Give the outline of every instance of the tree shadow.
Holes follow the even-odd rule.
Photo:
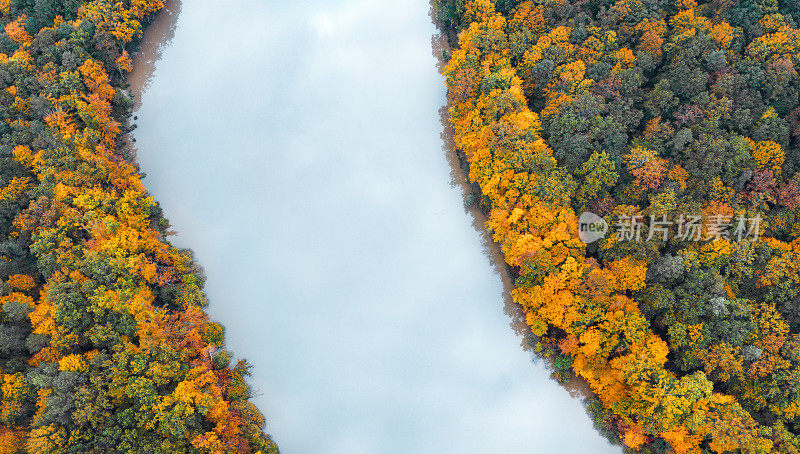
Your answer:
[[[162,57],[164,49],[169,46],[175,35],[178,20],[182,6],[182,0],[166,0],[165,5],[154,17],[151,23],[147,25],[133,57],[133,70],[126,76],[134,99],[134,112],[140,108],[142,96],[150,86],[157,63]]]

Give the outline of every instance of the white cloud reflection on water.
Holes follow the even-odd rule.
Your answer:
[[[619,453],[596,434],[579,402],[551,380],[541,365],[532,365],[503,311],[502,286],[462,205],[459,190],[450,186],[450,169],[441,150],[439,111],[445,93],[431,53],[428,5],[420,0],[383,1],[273,2],[246,0],[234,3],[200,0],[184,3],[173,43],[165,49],[138,115],[137,143],[146,185],[160,201],[179,236],[172,239],[178,245],[192,248],[207,272],[211,314],[227,326],[229,347],[254,365],[255,400],[269,420],[268,427],[285,454],[424,453]]]

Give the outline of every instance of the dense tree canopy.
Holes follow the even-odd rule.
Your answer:
[[[603,431],[635,452],[800,453],[800,129],[800,10],[793,0],[531,0],[527,1],[447,0],[436,3],[436,18],[455,41],[445,73],[455,142],[469,162],[469,177],[482,188],[489,227],[517,277],[513,297],[524,309],[532,332],[569,358],[574,372],[588,381],[599,402],[589,408]],[[586,211],[600,215],[612,226],[626,220],[642,220],[631,236],[611,235],[588,245],[578,240],[578,216]],[[744,226],[744,219],[760,223],[759,235]],[[679,219],[667,229],[656,220]]]
[[[125,73],[131,70],[131,52],[145,24],[163,5],[163,0],[0,0],[0,261],[0,453],[275,453],[278,449],[263,432],[264,418],[249,400],[248,365],[244,360],[231,366],[221,326],[205,316],[204,276],[188,251],[173,248],[165,239],[169,228],[156,202],[147,194],[123,135],[130,131],[131,98],[125,87]]]

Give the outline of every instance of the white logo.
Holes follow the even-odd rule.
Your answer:
[[[592,243],[605,237],[609,229],[608,223],[601,217],[591,212],[584,212],[579,216],[578,235],[580,240],[585,243],[588,244]]]

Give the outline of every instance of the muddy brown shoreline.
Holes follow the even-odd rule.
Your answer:
[[[182,5],[182,0],[166,0],[164,7],[156,13],[150,24],[145,26],[143,35],[133,56],[133,68],[126,78],[129,85],[129,89],[134,99],[134,113],[141,105],[142,94],[148,89],[156,68],[156,64],[161,58],[164,50],[170,43],[174,37]]]
[[[465,211],[469,213],[472,220],[472,226],[480,235],[484,253],[490,260],[491,266],[500,277],[503,287],[504,312],[509,318],[509,325],[520,339],[520,345],[523,350],[531,354],[532,361],[543,360],[550,370],[555,370],[553,357],[541,357],[534,349],[539,340],[529,329],[523,307],[512,300],[511,293],[514,289],[514,278],[502,252],[501,245],[494,240],[491,234],[486,228],[487,216],[481,208],[480,203],[474,203],[467,206],[465,201]],[[477,201],[481,200],[483,195],[479,187],[470,183],[468,176],[469,172],[469,163],[465,154],[457,148],[454,138],[454,130],[449,120],[449,111],[451,107],[449,101],[439,109],[440,114],[442,149],[450,166],[451,186],[460,188],[462,199],[466,201],[469,194],[477,194]],[[586,380],[571,371],[570,380],[560,385],[574,398],[584,399],[597,397]],[[444,77],[443,71],[447,63],[444,56],[451,52],[449,37],[440,32],[431,38],[432,54],[436,60],[439,73]]]

